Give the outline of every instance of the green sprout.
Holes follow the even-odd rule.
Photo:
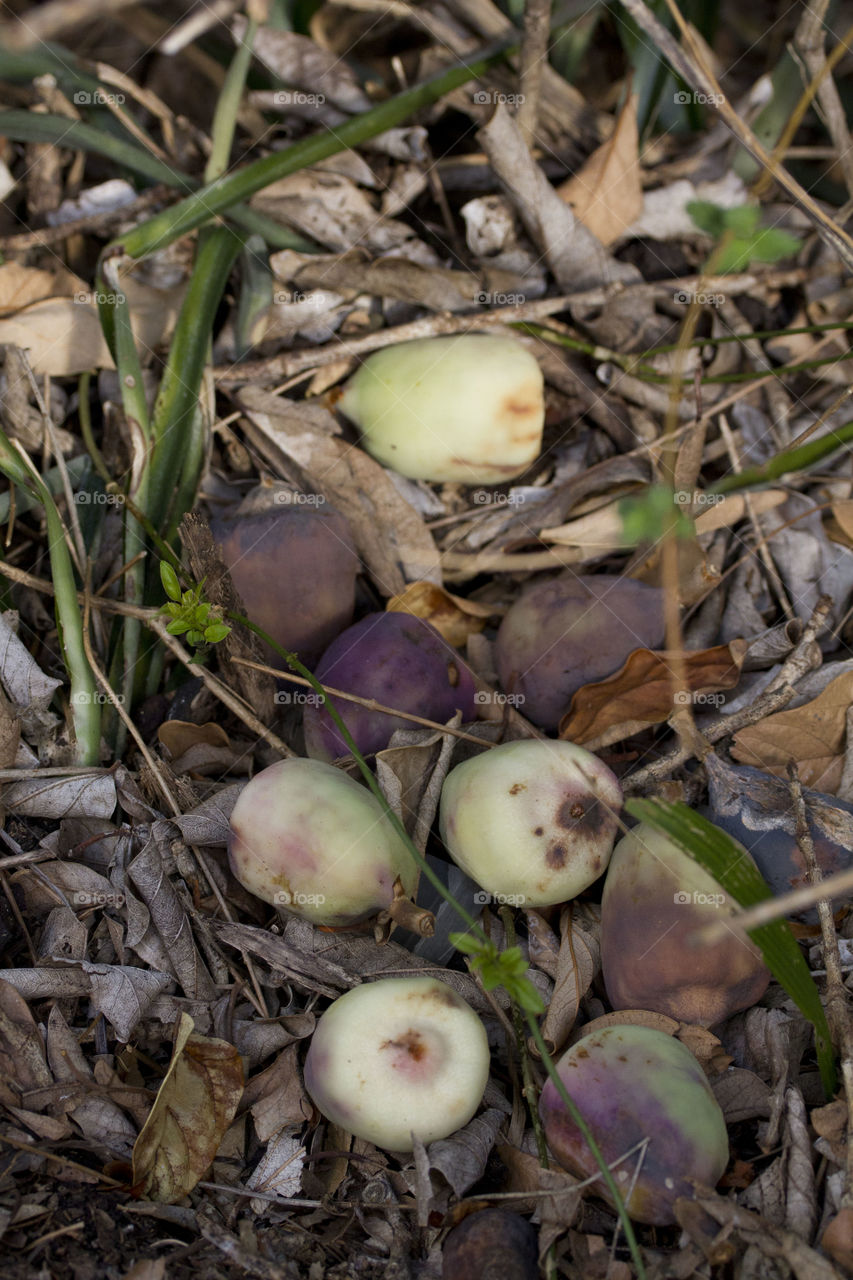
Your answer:
[[[160,561],[160,579],[170,601],[162,607],[161,612],[172,618],[166,629],[175,636],[185,634],[188,643],[195,648],[218,643],[230,633],[231,627],[222,620],[219,610],[203,599],[204,580],[182,592],[176,572],[166,561]]]
[[[719,244],[713,255],[713,270],[720,275],[746,269],[753,260],[771,263],[792,255],[800,249],[801,240],[780,228],[760,226],[761,208],[758,204],[726,209],[707,201],[691,201],[685,208],[696,226],[717,241],[726,241]]]

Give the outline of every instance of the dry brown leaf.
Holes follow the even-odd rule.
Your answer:
[[[560,723],[560,737],[581,744],[594,751],[668,719],[673,709],[673,667],[670,653],[637,648],[628,658],[620,671],[605,680],[587,685],[575,693],[569,710]],[[695,705],[714,706],[719,703],[714,696],[719,690],[731,689],[737,684],[747,645],[745,641],[739,639],[705,650],[683,652],[682,657],[684,677]]]
[[[664,1014],[647,1010],[627,1009],[603,1015],[574,1030],[569,1040],[570,1046],[588,1034],[595,1034],[610,1027],[627,1025],[638,1026],[660,1031],[673,1037],[678,1032],[680,1024],[675,1020]]]
[[[135,1144],[133,1154],[133,1185],[136,1193],[162,1203],[175,1203],[190,1192],[210,1166],[222,1139],[236,1113],[243,1091],[243,1065],[237,1049],[226,1041],[204,1037],[195,1033],[193,1019],[182,1013],[169,1070],[162,1082],[147,1120]]]
[[[824,522],[824,527],[830,539],[848,547],[853,547],[853,499],[845,499],[833,503],[830,510],[831,514]]]
[[[159,727],[157,734],[159,742],[166,747],[173,759],[181,755],[191,747],[200,743],[211,746],[230,747],[230,739],[221,725],[211,722],[200,725],[195,723],[176,720],[168,720]]]
[[[386,604],[386,610],[407,613],[422,618],[432,624],[449,643],[462,649],[470,635],[481,631],[493,612],[492,608],[454,595],[432,582],[420,581],[409,584],[402,593],[393,596]]]
[[[835,795],[841,782],[844,759],[847,711],[853,700],[853,672],[847,672],[834,679],[816,699],[792,710],[781,711],[735,734],[731,755],[739,762],[757,766],[779,777],[785,777],[788,761],[796,761],[802,785],[830,794]]]
[[[30,304],[51,297],[72,295],[75,291],[86,289],[82,282],[63,267],[55,271],[25,266],[15,262],[8,262],[0,265],[0,316],[13,313]]]
[[[637,94],[631,94],[620,113],[610,138],[590,155],[581,170],[557,188],[558,193],[573,209],[576,215],[596,236],[602,244],[608,245],[620,236],[642,212],[643,198],[639,160],[639,140],[637,122]]]

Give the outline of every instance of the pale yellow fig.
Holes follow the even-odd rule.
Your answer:
[[[517,476],[533,463],[540,452],[544,417],[544,379],[536,359],[514,338],[503,335],[467,334],[421,339],[388,347],[369,356],[347,383],[338,407],[362,431],[362,446],[381,463],[412,479],[470,484],[498,484]]]

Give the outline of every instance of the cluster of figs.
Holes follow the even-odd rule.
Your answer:
[[[569,902],[603,877],[601,937],[604,984],[613,1010],[651,1010],[709,1028],[761,998],[770,977],[755,946],[730,934],[724,943],[696,946],[697,926],[734,910],[712,877],[660,831],[640,825],[617,841],[622,795],[618,778],[594,754],[568,741],[540,736],[483,748],[449,770],[440,797],[439,834],[447,854],[487,894],[537,909]],[[215,536],[251,618],[315,669],[324,686],[434,721],[477,718],[476,681],[459,652],[426,621],[402,612],[370,613],[353,624],[359,561],[346,520],[326,503],[288,505],[214,526]],[[430,975],[363,982],[335,1001],[319,1019],[305,1062],[305,1086],[322,1115],[356,1135],[396,1153],[448,1136],[475,1116],[488,1081],[490,1054],[483,1020],[452,986]],[[305,758],[286,759],[259,772],[243,789],[232,812],[229,857],[233,874],[252,894],[329,928],[360,925],[416,889],[417,869],[402,839],[371,792],[333,763],[349,751],[323,704],[304,709]],[[513,338],[478,335],[408,343],[370,356],[346,386],[340,407],[362,432],[362,444],[378,460],[410,478],[468,483],[501,482],[523,471],[539,454],[544,416],[542,377],[535,359]],[[729,1149],[724,1118],[697,1060],[678,1039],[627,1021],[579,1038],[558,1062],[559,1076],[611,1165],[632,1217],[655,1225],[675,1222],[673,1204],[696,1180],[713,1186],[725,1169]],[[663,602],[659,589],[604,573],[585,577],[566,572],[526,588],[506,614],[496,637],[497,670],[504,692],[515,694],[527,718],[546,733],[557,730],[577,688],[614,673],[636,647],[659,647],[664,637]],[[541,1093],[540,1112],[550,1150],[565,1168],[585,1178],[597,1173],[589,1148],[551,1081]],[[335,705],[362,754],[382,752],[405,719],[339,699]],[[276,593],[270,592],[269,563],[276,564]]]

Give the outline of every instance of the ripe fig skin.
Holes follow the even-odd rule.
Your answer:
[[[635,1153],[612,1171],[632,1219],[662,1227],[676,1223],[673,1207],[676,1198],[694,1194],[688,1178],[713,1187],[726,1169],[729,1152],[725,1119],[698,1061],[686,1046],[663,1032],[640,1026],[611,1026],[578,1040],[557,1063],[558,1074],[610,1165],[638,1143],[649,1139],[633,1191],[627,1195],[642,1152]],[[561,1165],[582,1179],[599,1171],[583,1137],[566,1109],[553,1083],[548,1079],[542,1091],[539,1108],[548,1145]],[[595,1186],[596,1194],[613,1203],[601,1180]]]
[[[231,815],[228,854],[231,871],[246,889],[268,903],[284,906],[316,924],[341,926],[356,923],[372,916],[392,903],[394,882],[398,875],[407,894],[413,893],[417,878],[416,864],[373,795],[341,771],[318,761],[295,758],[275,763],[254,776],[239,795]]]
[[[467,1124],[479,1107],[488,1079],[490,1061],[487,1034],[476,1012],[448,984],[430,977],[385,978],[359,985],[338,998],[319,1019],[310,1044],[304,1067],[305,1087],[321,1114],[347,1131],[392,1152],[412,1151],[412,1130],[425,1144],[448,1136]]]
[[[568,571],[550,580],[540,581],[524,590],[508,610],[498,631],[495,650],[499,679],[505,692],[525,698],[519,709],[532,722],[545,730],[556,730],[575,693],[580,687],[615,674],[635,648],[658,648],[664,639],[663,594],[660,589],[634,580],[606,574],[584,576]]]
[[[500,483],[518,475],[534,462],[540,451],[544,421],[544,379],[537,361],[517,339],[501,334],[467,334],[420,339],[387,347],[370,355],[347,383],[338,407],[362,431],[362,446],[379,462],[410,478],[437,482],[448,481],[466,484]]]
[[[693,936],[701,926],[737,911],[737,904],[727,898],[717,881],[664,834],[647,824],[639,824],[614,847],[602,894],[601,943],[602,968],[607,994],[614,1009],[644,1009],[662,1013],[680,1021],[710,1027],[734,1013],[752,1007],[763,995],[771,978],[755,945],[732,934],[718,943],[698,944]]]
[[[475,687],[473,677],[457,651],[425,620],[403,612],[371,613],[338,636],[324,654],[314,672],[321,683],[413,714],[444,723],[460,710],[466,722],[475,719]],[[384,750],[396,728],[413,728],[412,722],[355,704],[332,699],[363,755]],[[333,760],[349,754],[348,747],[324,707],[308,703],[305,708],[303,721],[306,750],[313,759]]]
[[[296,653],[311,666],[335,637],[351,623],[355,606],[355,587],[360,564],[346,517],[326,502],[318,507],[285,503],[269,512],[211,521],[211,531],[250,619],[283,647]],[[284,667],[283,658],[265,645],[271,665]]]
[[[528,1220],[515,1213],[496,1208],[487,1208],[470,1214],[448,1233],[442,1252],[442,1280],[522,1280],[538,1280],[538,1232]]]
[[[526,739],[496,746],[455,766],[444,781],[440,804],[440,832],[446,848],[457,865],[499,901],[535,907],[569,901],[585,889],[605,870],[613,847],[623,792],[614,774],[593,754],[569,742]]]

